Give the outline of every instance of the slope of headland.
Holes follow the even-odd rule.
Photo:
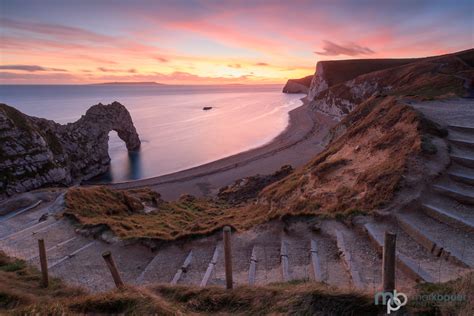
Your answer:
[[[312,81],[313,75],[311,75],[298,79],[289,79],[283,88],[282,92],[285,93],[307,93]]]

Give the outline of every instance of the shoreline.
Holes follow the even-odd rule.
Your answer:
[[[166,200],[175,199],[186,193],[201,196],[208,196],[217,193],[219,188],[228,185],[241,178],[257,174],[268,174],[278,170],[282,165],[289,164],[295,167],[299,167],[308,161],[324,148],[323,140],[328,131],[336,122],[327,115],[311,110],[309,104],[302,99],[303,105],[289,112],[289,122],[284,131],[268,143],[259,147],[242,152],[201,165],[165,175],[144,179],[114,183],[103,184],[113,189],[128,189],[144,187],[149,187],[159,192]]]

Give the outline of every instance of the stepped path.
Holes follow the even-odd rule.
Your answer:
[[[397,233],[396,258],[397,289],[409,293],[417,282],[442,282],[454,279],[472,270],[474,266],[474,167],[474,117],[472,100],[437,101],[429,106],[425,103],[412,105],[448,128],[449,134],[445,140],[451,149],[451,162],[445,171],[425,189],[414,207],[402,209],[385,216],[373,217],[357,217],[350,225],[334,220],[321,220],[305,217],[271,221],[244,232],[233,233],[231,238],[232,248],[233,282],[235,286],[247,284],[258,285],[296,280],[323,282],[332,286],[373,292],[380,289],[382,276],[382,252],[384,233],[390,231]],[[152,247],[108,238],[109,242],[84,236],[69,220],[56,216],[64,204],[63,195],[59,190],[52,199],[32,201],[31,205],[0,217],[0,250],[39,266],[37,239],[45,239],[50,274],[95,291],[102,291],[115,287],[112,278],[101,254],[110,250],[124,282],[136,285],[156,283],[183,284],[199,286],[225,286],[225,271],[222,232],[205,237],[167,243]]]

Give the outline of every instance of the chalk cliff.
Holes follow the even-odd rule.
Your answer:
[[[92,106],[77,122],[62,125],[50,120],[29,116],[5,104],[0,104],[0,197],[4,197],[15,193],[22,192],[45,186],[56,185],[68,185],[91,178],[107,171],[109,167],[110,160],[108,149],[109,132],[113,130],[117,132],[119,136],[126,144],[129,151],[140,149],[140,140],[128,111],[122,104],[115,102],[108,105],[99,104]]]
[[[457,90],[462,96],[462,82],[467,79],[466,72],[471,70],[471,66],[464,61],[472,54],[472,50],[447,55],[415,59],[374,59],[356,60],[324,61],[318,62],[312,81],[307,94],[306,100],[311,103],[313,109],[329,114],[340,120],[344,116],[351,112],[356,106],[369,97],[376,94],[403,95],[409,90],[418,89],[415,94],[419,97],[431,98],[438,95],[442,95],[444,91],[452,93]]]
[[[303,78],[297,79],[289,79],[283,89],[283,93],[307,93],[312,81],[313,75],[311,75]]]

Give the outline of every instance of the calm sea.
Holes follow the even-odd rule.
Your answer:
[[[112,160],[110,174],[103,176],[100,180],[117,182],[152,177],[166,174],[196,166],[263,145],[271,140],[284,130],[288,123],[288,112],[301,105],[301,95],[289,95],[281,93],[281,85],[241,86],[237,85],[227,86],[110,85],[78,85],[74,86],[50,85],[0,85],[0,102],[13,106],[29,115],[51,119],[61,123],[74,122],[91,106],[100,102],[107,103],[117,101],[125,105],[130,112],[142,142],[141,150],[136,153],[128,153],[124,144],[113,131],[109,135],[109,152]],[[203,111],[203,106],[212,106],[213,110]]]

